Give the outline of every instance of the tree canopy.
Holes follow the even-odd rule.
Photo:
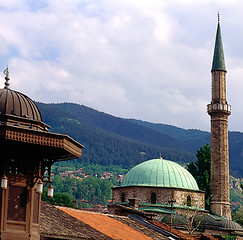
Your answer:
[[[200,190],[202,190],[206,192],[205,201],[205,205],[206,209],[209,209],[210,205],[210,178],[211,152],[211,147],[207,144],[199,148],[201,149],[196,152],[197,161],[189,163],[187,166],[188,170],[193,176],[196,180],[198,184]]]

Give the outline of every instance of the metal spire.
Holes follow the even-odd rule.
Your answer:
[[[5,83],[5,88],[4,86],[5,89],[9,89],[9,84],[10,86],[9,79],[10,81],[8,66],[7,67],[3,72],[4,73],[6,82]]]
[[[218,15],[218,23],[216,36],[214,52],[212,68],[212,70],[210,71],[221,70],[226,72],[225,62],[224,60],[224,56],[222,40],[221,36],[220,21],[219,12]]]

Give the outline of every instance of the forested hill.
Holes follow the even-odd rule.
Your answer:
[[[51,131],[69,135],[86,147],[83,151],[82,159],[71,162],[78,166],[79,161],[90,163],[98,163],[104,165],[114,164],[124,166],[132,166],[148,159],[154,158],[158,158],[161,152],[163,158],[172,160],[183,163],[190,162],[195,159],[195,152],[204,144],[210,142],[210,133],[198,130],[187,130],[169,125],[149,123],[133,119],[125,119],[112,116],[81,105],[69,103],[55,104],[49,104],[37,103],[43,117],[43,121],[52,127]],[[232,151],[231,158],[231,170],[240,172],[243,176],[243,167],[241,163],[243,157],[241,157],[241,148],[243,141],[243,133],[230,133],[229,137]]]

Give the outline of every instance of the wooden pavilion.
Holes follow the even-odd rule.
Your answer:
[[[15,240],[40,239],[40,220],[41,196],[43,185],[51,184],[50,173],[52,164],[58,161],[63,161],[81,157],[81,151],[83,146],[68,136],[67,135],[52,133],[48,131],[50,127],[43,122],[41,114],[37,106],[30,98],[19,92],[9,89],[9,79],[8,69],[5,72],[5,87],[0,90],[0,174],[1,180],[0,203],[0,239]],[[52,194],[52,186],[50,185],[48,190],[50,195]]]

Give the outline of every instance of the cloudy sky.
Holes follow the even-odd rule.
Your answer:
[[[210,119],[206,111],[206,105],[210,102],[211,92],[211,66],[217,23],[217,14],[220,13],[222,34],[227,72],[227,102],[232,105],[232,114],[229,118],[229,130],[243,131],[243,14],[243,1],[225,0],[47,0],[2,0],[0,4],[0,71],[4,70],[8,64],[11,78],[10,87],[27,95],[36,101],[48,103],[71,102],[81,104],[119,117],[134,118],[152,122],[171,124],[179,127],[205,130],[210,131]],[[4,75],[0,73],[0,87],[4,87]]]

